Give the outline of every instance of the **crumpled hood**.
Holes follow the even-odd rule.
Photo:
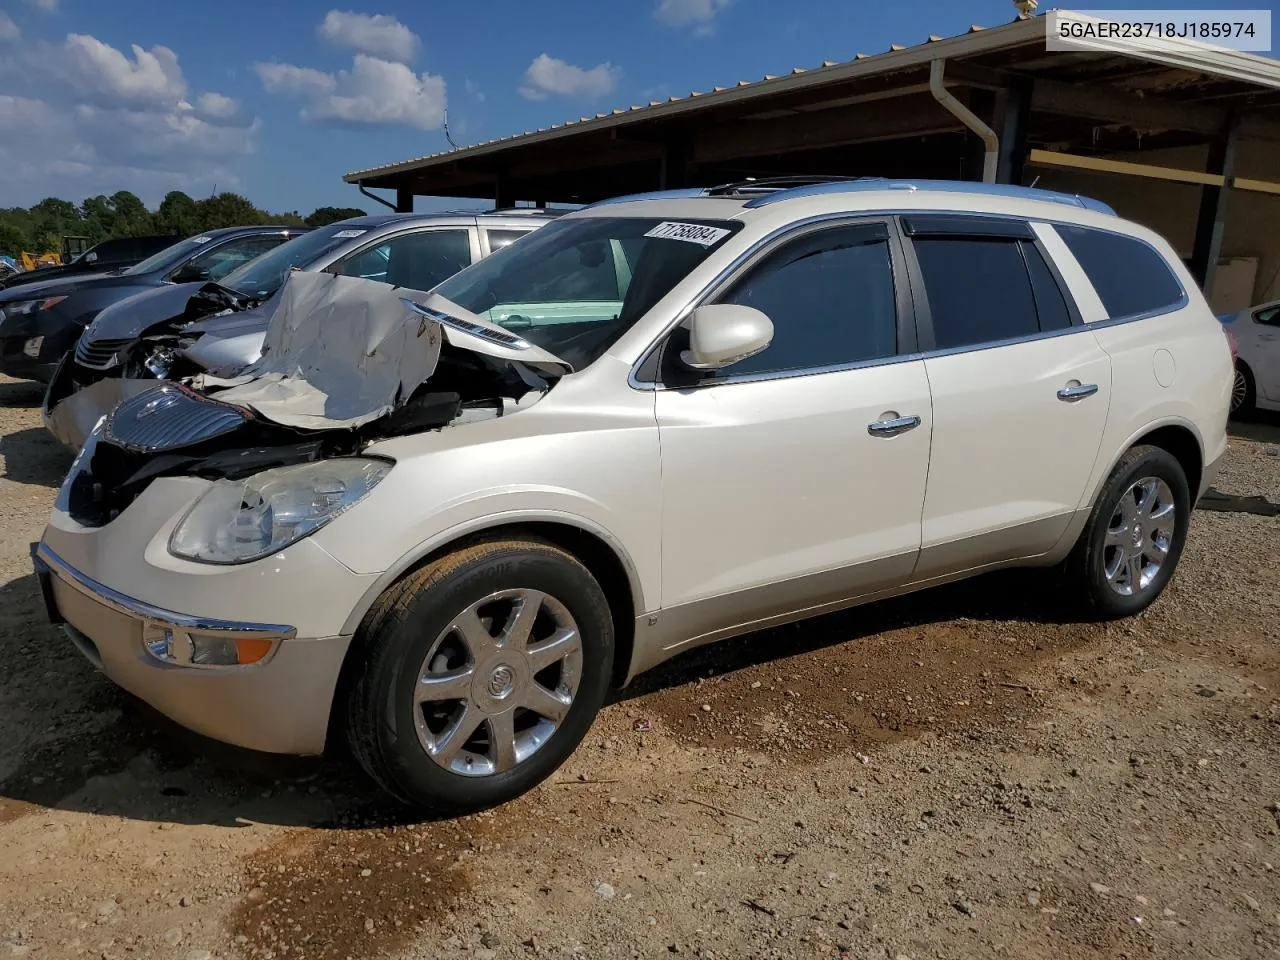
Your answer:
[[[433,374],[445,339],[452,346],[559,375],[572,369],[558,358],[439,297],[375,281],[322,273],[292,272],[275,301],[266,332],[262,357],[231,381],[205,377],[204,386],[228,386],[217,394],[218,401],[245,406],[275,423],[307,429],[353,428],[380,418],[404,402]]]
[[[157,288],[148,288],[109,305],[99,312],[86,330],[85,336],[92,340],[106,339],[119,340],[136,338],[150,327],[182,315],[191,297],[203,286],[203,281],[181,284],[167,284]]]

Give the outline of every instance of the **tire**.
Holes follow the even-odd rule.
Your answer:
[[[1187,478],[1179,461],[1163,448],[1141,445],[1130,449],[1118,462],[1100,492],[1084,528],[1065,566],[1069,587],[1077,592],[1087,611],[1095,617],[1110,619],[1134,615],[1149,606],[1162,592],[1174,573],[1185,542],[1192,504]],[[1144,513],[1144,494],[1155,491],[1152,509]],[[1172,513],[1161,515],[1162,511],[1171,505]],[[1122,505],[1127,496],[1131,506]]]
[[[1244,418],[1253,414],[1256,404],[1256,386],[1254,378],[1250,369],[1243,361],[1237,359],[1236,363],[1230,409],[1229,413],[1232,418]]]
[[[556,770],[581,742],[604,701],[610,681],[615,642],[612,615],[603,590],[585,567],[571,555],[543,541],[521,539],[478,543],[446,555],[403,578],[376,601],[356,638],[360,646],[345,704],[347,743],[358,764],[384,791],[432,816],[457,816],[500,804],[528,791]],[[425,701],[414,702],[420,674],[432,684]],[[537,604],[533,616],[517,616]]]

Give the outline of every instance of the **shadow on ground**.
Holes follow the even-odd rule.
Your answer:
[[[46,389],[45,385],[31,381],[22,381],[6,380],[0,383],[0,407],[20,408],[25,407],[34,408],[40,406]]]
[[[60,485],[73,459],[71,454],[61,448],[47,431],[41,427],[33,427],[16,431],[0,437],[0,454],[4,459],[4,478],[17,483],[55,488]]]
[[[11,666],[6,698],[0,701],[0,736],[29,738],[16,769],[0,772],[0,823],[43,808],[75,809],[144,820],[236,826],[257,822],[318,827],[382,827],[421,819],[402,808],[379,801],[344,758],[302,759],[253,754],[218,744],[185,731],[120,690],[83,659],[57,628],[48,626],[35,577],[31,574],[0,587],[0,611],[5,611],[0,646]],[[1045,587],[1045,579],[1022,572],[1011,572],[757,633],[696,650],[655,669],[617,695],[614,702],[629,701],[685,684],[833,646],[852,661],[867,654],[858,647],[883,631],[960,619],[1062,623],[1072,616]]]
[[[1256,411],[1248,419],[1228,421],[1228,433],[1232,437],[1266,443],[1280,444],[1280,413],[1265,411]]]

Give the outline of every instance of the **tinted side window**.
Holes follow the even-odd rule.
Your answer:
[[[487,229],[490,253],[496,252],[524,236],[531,231],[527,230],[503,229]]]
[[[1120,235],[1082,227],[1060,225],[1055,228],[1084,270],[1106,309],[1110,319],[1158,311],[1178,303],[1183,295],[1182,287],[1161,256],[1144,242]]]
[[[917,238],[913,242],[927,294],[936,349],[948,349],[1031,335],[1039,332],[1039,322],[1029,274],[1018,241],[956,236]]]
[[[1033,243],[1022,242],[1021,247],[1031,280],[1037,307],[1039,326],[1041,332],[1068,328],[1071,324],[1071,316],[1063,292],[1040,252]]]
[[[797,240],[772,253],[731,289],[720,301],[753,307],[765,313],[774,324],[774,339],[767,349],[724,370],[725,376],[793,371],[891,357],[897,350],[895,288],[888,240],[864,226],[829,230]]]
[[[425,231],[397,236],[358,252],[347,259],[340,267],[342,275],[363,277],[413,289],[427,291],[471,263],[469,234],[465,229]]]
[[[287,238],[280,236],[254,236],[237,239],[198,255],[191,260],[188,269],[208,271],[208,277],[212,280],[220,279],[244,263],[277,246]]]
[[[1280,326],[1280,305],[1257,311],[1253,316],[1255,323],[1272,326]]]

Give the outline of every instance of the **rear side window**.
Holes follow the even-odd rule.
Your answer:
[[[491,253],[503,248],[524,236],[531,231],[527,230],[503,229],[488,229],[487,234]]]
[[[1074,226],[1059,225],[1055,228],[1085,272],[1107,311],[1108,318],[1113,319],[1158,312],[1175,306],[1183,299],[1182,285],[1156,250],[1140,240],[1104,231]]]
[[[913,243],[926,290],[936,349],[949,349],[1032,335],[1040,331],[1034,294],[1019,242],[1006,239],[955,237],[917,238]]]

